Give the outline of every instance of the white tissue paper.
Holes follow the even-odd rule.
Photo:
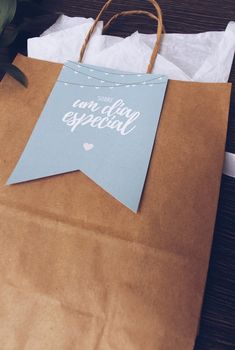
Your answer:
[[[196,34],[164,34],[164,40],[162,41],[161,48],[156,61],[153,72],[166,75],[171,79],[188,81],[209,82],[227,82],[229,77],[233,60],[235,49],[235,22],[229,22],[224,32],[208,32]],[[156,38],[156,34],[143,34],[136,32],[130,36],[125,38],[102,35],[103,23],[100,21],[91,39],[84,57],[84,62],[90,64],[126,71],[145,73],[147,69],[147,65],[149,61]],[[28,40],[28,56],[34,58],[41,59],[54,62],[63,63],[68,60],[78,61],[80,51],[87,33],[94,21],[92,18],[70,17],[63,15],[58,18],[55,24],[45,31],[40,37],[32,38]],[[225,157],[224,173],[229,176],[235,177],[235,155],[226,152]]]

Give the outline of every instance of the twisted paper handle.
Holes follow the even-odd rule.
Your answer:
[[[151,13],[151,12],[140,10],[133,10],[131,11],[123,11],[114,15],[105,25],[103,28],[103,33],[105,33],[109,28],[114,21],[117,20],[118,17],[123,17],[135,15],[145,15],[158,22],[158,17]]]
[[[157,16],[156,16],[151,13],[147,11],[137,10],[129,11],[125,11],[115,15],[110,19],[106,25],[105,24],[104,30],[106,30],[114,20],[118,17],[122,15],[125,16],[136,14],[142,14],[146,15],[155,20],[158,21],[157,33],[157,37],[150,60],[149,64],[148,65],[147,73],[151,73],[153,69],[157,55],[159,50],[162,37],[163,28],[163,24],[162,13],[161,9],[157,2],[154,0],[146,0],[148,1],[153,5],[156,10],[157,14]],[[100,12],[95,20],[86,37],[83,45],[81,49],[79,61],[81,63],[91,37],[102,15],[112,2],[114,0],[108,0],[102,8]]]
[[[148,11],[140,10],[131,10],[127,11],[123,11],[112,16],[110,20],[104,25],[103,30],[103,34],[108,30],[111,25],[117,18],[122,16],[127,17],[125,16],[140,15],[145,15],[158,22],[159,20],[157,16]],[[164,25],[162,25],[162,26],[162,32],[164,35],[165,31]]]

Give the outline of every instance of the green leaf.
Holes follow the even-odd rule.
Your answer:
[[[27,87],[28,85],[28,81],[26,76],[25,75],[19,68],[12,64],[4,63],[0,63],[0,70],[1,72],[9,74],[11,76],[24,86]]]
[[[12,21],[15,15],[16,11],[17,4],[17,0],[0,0],[0,34],[6,26]]]

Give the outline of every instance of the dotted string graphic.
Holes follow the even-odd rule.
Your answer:
[[[162,76],[158,77],[154,77],[154,78],[139,82],[128,83],[124,83],[113,81],[108,80],[104,78],[101,79],[94,76],[88,74],[84,72],[78,71],[66,65],[65,66],[65,67],[70,69],[71,70],[76,74],[81,74],[89,79],[93,79],[98,80],[102,83],[104,83],[104,82],[113,84],[117,86],[122,85],[124,86],[129,85],[147,84],[149,82],[153,82],[157,80],[163,80],[164,77]],[[124,77],[126,76],[124,74],[120,74],[117,76]],[[140,74],[136,74],[133,76],[143,76]],[[95,71],[92,69],[88,69],[92,72]],[[109,73],[106,74],[103,72],[105,75],[109,75]],[[160,82],[163,83],[164,83],[164,81]]]
[[[138,73],[122,72],[123,73],[115,72],[110,72],[112,71],[108,72],[109,75],[115,75],[119,76],[121,75],[130,76],[134,76],[136,75],[140,77],[140,76],[144,76],[146,75],[150,76],[150,74],[142,73]],[[103,73],[108,73],[107,72],[103,70],[94,66],[89,66],[83,63],[82,64],[80,63],[75,65],[79,68],[86,68],[90,70],[91,71],[95,71]],[[74,65],[75,63],[71,61],[67,61],[70,63]]]
[[[143,87],[145,86],[152,87],[155,85],[165,84],[164,83],[164,82],[153,83],[149,84],[145,82],[141,83],[131,84],[116,84],[115,86],[109,85],[103,85],[101,86],[84,84],[76,83],[68,82],[70,81],[57,80],[58,83],[62,83],[66,86],[71,85],[79,86],[81,88],[88,87],[97,89],[108,88],[110,89],[124,87],[128,88],[133,87]]]

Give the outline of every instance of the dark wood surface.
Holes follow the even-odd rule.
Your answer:
[[[213,246],[201,320],[200,328],[195,350],[235,350],[235,179],[223,175],[215,229]],[[235,0],[158,0],[164,14],[165,29],[169,33],[197,33],[203,31],[211,31],[224,30],[228,22],[235,19]],[[45,7],[62,12],[68,15],[73,16],[95,17],[105,0],[44,0]],[[113,25],[109,34],[123,36],[127,35],[138,29],[143,32],[148,33],[153,32],[155,23],[143,17],[134,17],[130,19],[121,19]],[[235,153],[235,64],[233,64],[230,80],[234,84],[232,94],[226,150]],[[147,1],[139,0],[124,1],[115,0],[104,17],[105,21],[115,13],[120,11],[140,8],[150,10],[151,6]],[[44,30],[54,19],[49,17],[37,25],[36,31]]]

